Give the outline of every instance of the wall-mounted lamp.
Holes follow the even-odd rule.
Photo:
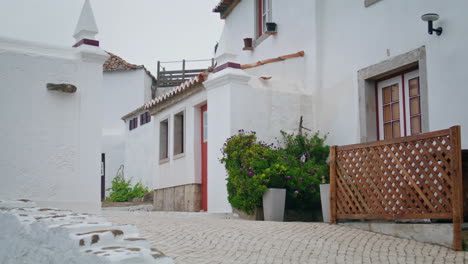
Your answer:
[[[439,19],[439,15],[434,13],[429,13],[422,15],[421,18],[423,21],[427,21],[428,23],[428,33],[432,35],[434,31],[437,35],[441,35],[442,33],[442,27],[439,27],[436,29],[433,28],[433,21],[437,21]]]

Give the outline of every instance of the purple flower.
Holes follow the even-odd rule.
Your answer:
[[[298,194],[300,192],[296,190],[295,189],[294,194]]]
[[[313,174],[313,172],[309,171],[310,172],[306,172],[309,174]]]
[[[316,172],[319,170],[317,169],[312,170],[315,172]]]
[[[265,181],[262,181],[261,184],[265,184]]]
[[[304,179],[302,178],[298,178],[299,181],[302,181]]]
[[[243,166],[239,169],[244,170],[246,168]]]
[[[245,189],[244,185],[243,187],[242,185],[241,189]]]
[[[292,177],[290,176],[286,176],[287,179],[290,179]]]
[[[252,172],[251,171],[247,172],[248,175],[251,176],[255,173]]]

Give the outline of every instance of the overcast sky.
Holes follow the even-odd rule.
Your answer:
[[[99,30],[97,38],[101,43],[102,48],[112,52],[135,64],[145,64],[153,73],[156,69],[156,60],[169,61],[187,59],[207,59],[213,57],[213,49],[222,32],[223,23],[218,14],[211,11],[220,0],[90,0],[92,5]],[[70,46],[74,44],[73,34],[84,0],[0,0],[0,36]]]

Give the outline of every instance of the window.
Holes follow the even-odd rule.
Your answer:
[[[151,117],[149,113],[150,112],[144,112],[146,113],[142,113],[140,116],[140,125],[143,125],[150,122],[151,121]]]
[[[272,0],[257,0],[257,27],[256,25],[257,37],[261,37],[266,30],[266,23],[272,21]]]
[[[136,117],[132,118],[129,122],[129,130],[132,130],[137,128],[138,126],[138,119],[139,118]]]
[[[184,113],[183,111],[174,115],[174,155],[178,155],[179,154],[184,153]]]
[[[376,92],[377,96],[378,114],[378,131],[379,139],[389,139],[418,134],[422,132],[421,123],[421,97],[419,81],[419,70],[413,70],[409,72],[398,74],[391,78],[377,82]]]
[[[167,119],[165,120],[160,122],[160,126],[159,145],[159,160],[163,160],[168,158],[168,121]]]

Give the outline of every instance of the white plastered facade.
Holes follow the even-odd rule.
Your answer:
[[[124,177],[131,180],[133,184],[140,182],[151,189],[152,186],[152,177],[143,176],[148,174],[141,173],[138,168],[132,167],[125,167],[125,160],[133,158],[135,150],[126,150],[126,136],[128,132],[128,126],[125,122],[121,120],[121,117],[137,108],[151,99],[152,76],[151,78],[144,68],[131,70],[110,71],[104,72],[103,83],[105,97],[103,110],[104,112],[102,133],[103,141],[103,152],[105,155],[105,189],[111,188],[113,178],[119,173],[123,172]],[[108,190],[105,194],[109,194]]]
[[[374,111],[366,103],[370,98],[362,98],[359,82],[359,71],[380,63],[417,53],[420,57],[407,63],[415,63],[424,74],[426,91],[422,98],[428,110],[424,114],[423,132],[444,129],[454,125],[462,125],[462,144],[465,149],[468,145],[468,122],[463,109],[465,98],[468,98],[468,90],[464,88],[464,64],[468,61],[466,29],[462,13],[468,7],[468,3],[459,0],[449,4],[434,0],[426,1],[379,1],[365,8],[365,1],[328,1],[302,0],[294,3],[278,0],[272,0],[272,19],[277,25],[278,34],[255,39],[256,8],[254,0],[240,1],[225,20],[225,25],[216,54],[218,66],[228,62],[248,64],[304,50],[304,56],[242,70],[230,68],[210,74],[204,82],[208,107],[208,212],[232,211],[227,198],[224,166],[218,161],[221,156],[220,149],[227,138],[239,130],[256,131],[260,139],[275,143],[280,131],[297,132],[300,115],[304,117],[304,127],[328,135],[327,145],[349,144],[373,140],[363,126],[363,111]],[[156,154],[154,175],[155,189],[197,182],[198,164],[196,149],[190,150],[190,143],[183,159],[170,159],[168,163],[160,164]],[[156,114],[154,143],[158,152],[158,123],[183,109],[193,109],[193,96]],[[441,19],[434,25],[445,27],[441,36],[427,34],[427,23],[421,20],[421,15],[429,12],[440,13]],[[249,37],[254,39],[253,51],[243,50],[243,39]],[[409,65],[396,63],[394,68],[388,68],[388,72],[380,72],[381,76]],[[193,120],[187,125],[186,136],[188,141],[195,136],[189,127]],[[193,151],[193,157],[188,156]]]
[[[2,168],[2,183],[0,187],[0,199],[13,199],[24,198],[34,200],[40,205],[85,211],[100,211],[99,186],[101,142],[102,65],[109,56],[99,48],[85,45],[75,48],[60,47],[43,44],[0,38],[0,119],[3,123],[0,140],[3,150],[0,155],[0,168]],[[51,91],[47,89],[47,83],[59,84],[66,83],[77,87],[76,93],[67,93],[59,91]]]

